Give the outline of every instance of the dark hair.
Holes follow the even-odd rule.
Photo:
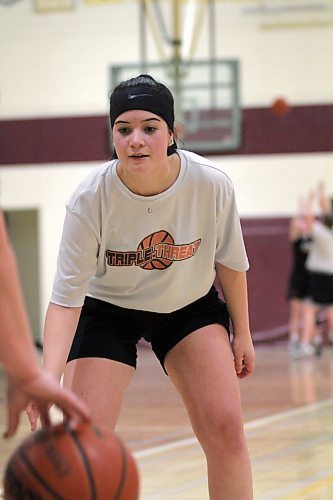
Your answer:
[[[326,215],[323,220],[324,225],[331,229],[333,229],[333,213],[329,215]]]
[[[112,129],[115,119],[123,112],[132,109],[144,109],[152,112],[163,118],[167,124],[169,129],[175,136],[174,119],[174,101],[172,93],[163,83],[159,82],[148,74],[141,74],[136,77],[120,82],[113,90],[110,96],[110,121]],[[172,145],[168,147],[167,152],[168,156],[174,153],[177,148],[176,140]],[[112,159],[118,158],[114,149]],[[132,95],[130,91],[135,91]]]
[[[331,229],[333,229],[333,198],[330,198],[329,200],[329,204],[331,205],[330,209],[330,213],[326,214],[323,218],[323,221],[324,225],[325,225]]]

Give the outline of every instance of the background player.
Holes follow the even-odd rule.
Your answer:
[[[304,304],[308,293],[309,273],[305,266],[305,264],[311,242],[305,218],[305,205],[303,200],[300,200],[298,214],[291,219],[289,230],[289,239],[292,249],[292,266],[289,278],[288,289],[289,313],[289,349],[292,355],[298,349],[300,340],[302,335],[302,331],[304,320]]]
[[[321,211],[321,217],[317,220],[314,215],[313,203],[314,199],[314,192],[309,195],[307,206],[307,222],[308,230],[313,240],[306,263],[306,268],[310,273],[308,299],[305,307],[304,326],[301,343],[296,357],[304,357],[309,356],[315,353],[315,346],[313,345],[316,331],[316,314],[319,309],[324,309],[327,319],[330,333],[333,329],[333,217],[331,205],[328,198],[325,193],[324,187],[321,183],[318,190],[318,198]]]

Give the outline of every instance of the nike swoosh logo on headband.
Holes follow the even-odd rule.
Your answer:
[[[133,99],[139,97],[149,96],[152,97],[152,95],[151,94],[143,93],[141,94],[128,94],[128,99]]]

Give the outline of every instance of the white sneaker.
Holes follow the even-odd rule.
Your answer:
[[[300,344],[297,350],[294,351],[293,356],[295,359],[299,359],[312,356],[316,353],[316,351],[315,347],[311,344]]]
[[[322,354],[323,346],[322,338],[314,337],[312,345],[313,345],[315,349],[315,353],[318,357],[319,356]]]
[[[291,354],[297,350],[298,350],[300,343],[299,337],[297,336],[291,336],[288,343],[288,350]]]

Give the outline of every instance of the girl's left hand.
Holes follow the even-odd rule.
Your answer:
[[[232,344],[232,348],[234,356],[234,360],[236,373],[238,378],[242,379],[249,375],[253,372],[254,368],[255,353],[253,344],[250,335],[243,336],[235,334],[233,338]]]

